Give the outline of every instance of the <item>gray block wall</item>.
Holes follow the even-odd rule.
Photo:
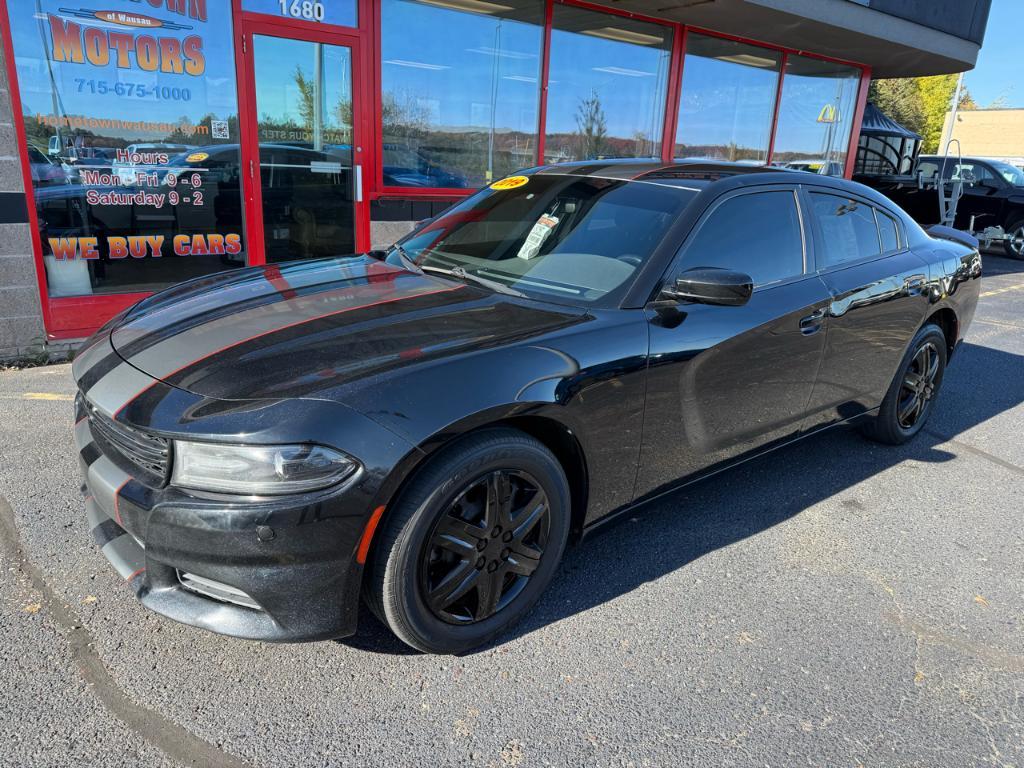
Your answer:
[[[25,220],[24,188],[19,151],[12,116],[10,92],[3,61],[7,54],[0,42],[0,360],[15,358],[38,351],[45,340],[36,270],[29,225]]]

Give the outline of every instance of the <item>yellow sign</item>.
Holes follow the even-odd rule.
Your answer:
[[[186,157],[186,162],[192,163],[196,163],[205,161],[209,156],[209,154],[204,152],[197,152],[191,154]]]
[[[501,191],[502,190],[508,190],[520,187],[528,183],[530,177],[519,175],[521,176],[513,176],[502,179],[490,185],[492,189]]]
[[[825,104],[821,110],[817,119],[817,123],[833,123],[838,122],[838,111],[834,104]]]

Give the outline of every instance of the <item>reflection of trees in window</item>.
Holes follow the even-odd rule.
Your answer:
[[[600,97],[596,90],[591,90],[590,97],[581,99],[577,109],[576,118],[577,131],[576,136],[577,145],[576,156],[582,159],[598,159],[607,153],[607,123]]]

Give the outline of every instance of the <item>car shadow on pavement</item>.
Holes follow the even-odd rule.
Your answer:
[[[994,248],[982,252],[983,266],[983,272],[985,277],[1014,274],[1020,274],[1024,273],[1024,259],[1013,259],[1006,257],[1003,253],[1000,245],[998,249]]]
[[[872,443],[850,428],[833,429],[749,461],[628,512],[567,551],[555,579],[532,612],[520,624],[477,652],[498,646],[543,627],[612,600],[679,569],[713,551],[741,541],[794,517],[818,502],[850,492],[841,502],[854,515],[862,503],[852,489],[859,483],[905,461],[944,463],[957,457],[940,445],[1024,401],[1024,387],[1005,384],[1024,380],[1024,356],[966,343],[958,350],[927,428],[908,444],[894,447]],[[388,654],[412,653],[363,607],[358,636],[338,642],[354,648]]]

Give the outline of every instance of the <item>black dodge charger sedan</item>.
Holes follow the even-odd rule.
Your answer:
[[[541,167],[495,183],[417,229],[389,251],[225,272],[186,283],[145,299],[109,322],[85,345],[72,366],[79,390],[75,436],[83,470],[88,518],[98,545],[146,607],[178,621],[234,636],[271,641],[317,640],[354,634],[360,596],[403,641],[425,652],[461,652],[489,641],[526,613],[551,580],[568,541],[623,511],[728,466],[832,426],[855,422],[880,442],[902,443],[919,432],[933,409],[947,364],[965,335],[978,299],[982,264],[974,241],[950,230],[931,236],[882,195],[855,183],[783,170],[739,166],[625,161]]]

